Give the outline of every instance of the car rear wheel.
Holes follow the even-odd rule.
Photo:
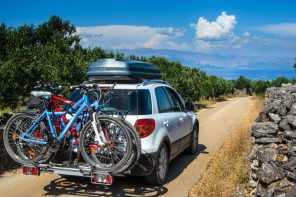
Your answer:
[[[155,167],[151,175],[147,176],[146,179],[149,184],[158,185],[163,185],[165,182],[167,178],[168,173],[169,155],[167,146],[164,144],[162,144],[157,157]]]

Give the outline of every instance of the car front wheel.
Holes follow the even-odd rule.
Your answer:
[[[199,130],[198,125],[195,124],[193,128],[192,134],[192,138],[191,143],[187,150],[188,152],[189,153],[194,155],[198,152],[197,151],[199,140],[199,136],[198,138],[199,132]]]
[[[155,167],[151,175],[147,176],[146,179],[149,184],[158,185],[163,185],[166,180],[168,173],[169,155],[167,146],[164,144],[163,144],[160,149],[157,157]]]

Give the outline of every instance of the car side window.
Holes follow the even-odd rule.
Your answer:
[[[169,99],[166,92],[165,91],[162,87],[157,87],[155,90],[156,97],[158,106],[159,113],[171,112],[172,111],[172,107],[170,103]]]
[[[170,88],[166,88],[168,87],[165,88],[168,93],[168,95],[172,103],[173,107],[172,106],[174,112],[179,111],[184,111],[184,107],[185,108],[182,102],[176,92]]]

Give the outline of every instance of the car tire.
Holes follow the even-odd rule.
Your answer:
[[[168,173],[169,157],[169,153],[166,144],[162,144],[157,156],[154,169],[152,173],[148,176],[146,178],[147,183],[154,185],[163,185],[165,182],[167,178]]]
[[[187,150],[188,153],[195,155],[197,152],[199,140],[199,127],[196,123],[193,128],[192,135],[191,139],[192,137],[191,143]]]

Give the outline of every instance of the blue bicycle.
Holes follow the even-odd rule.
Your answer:
[[[96,169],[110,172],[115,171],[123,167],[129,160],[132,150],[133,145],[129,131],[121,121],[114,117],[100,114],[101,107],[99,103],[101,95],[100,89],[93,85],[86,86],[81,84],[79,88],[83,93],[81,99],[71,106],[68,110],[60,112],[50,111],[46,108],[36,117],[24,118],[25,114],[20,114],[16,115],[18,121],[8,121],[3,134],[5,147],[10,156],[16,161],[25,165],[30,164],[34,164],[42,160],[48,154],[53,153],[59,150],[60,144],[65,138],[67,133],[77,138],[80,146],[81,154],[86,162],[93,166],[95,162]],[[54,125],[58,119],[62,130],[57,134]],[[82,131],[83,141],[82,143],[77,135],[73,134],[73,127],[76,132]],[[63,122],[61,118],[67,115],[70,117],[67,123]]]

